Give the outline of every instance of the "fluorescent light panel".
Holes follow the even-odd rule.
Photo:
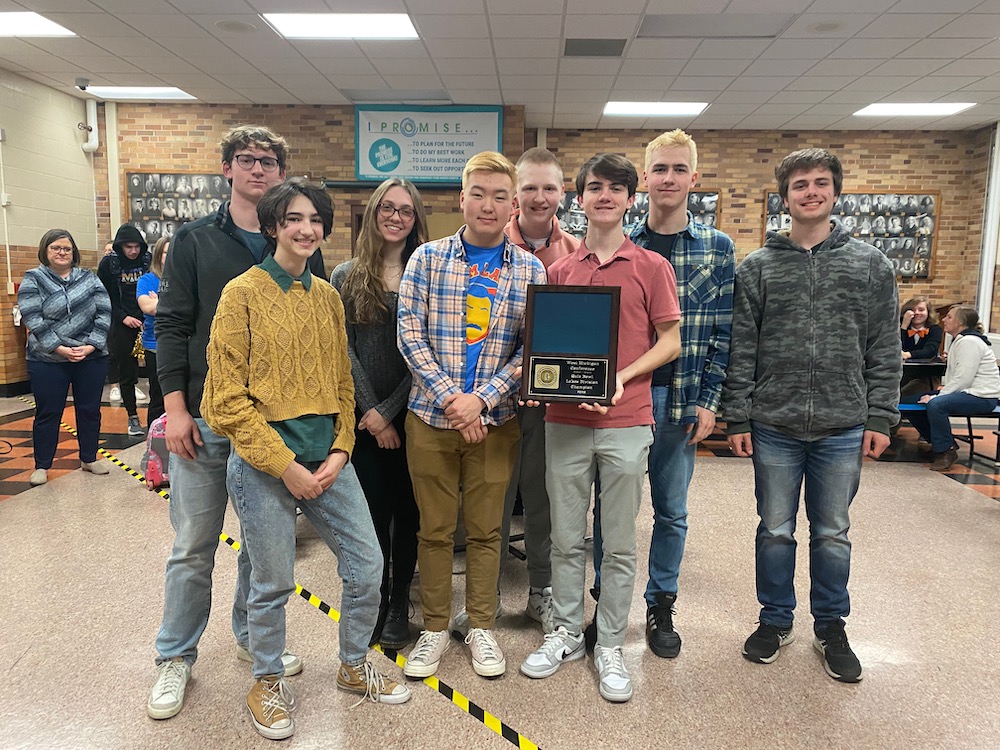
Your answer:
[[[53,22],[34,12],[1,12],[0,17],[0,37],[74,37],[75,33]]]
[[[418,35],[408,15],[401,13],[373,13],[361,14],[333,13],[265,13],[260,16],[281,35],[289,39],[418,39]]]
[[[89,86],[85,92],[107,100],[195,100],[195,97],[176,87],[130,87],[108,86]]]
[[[610,101],[604,106],[603,115],[630,116],[691,116],[700,114],[709,104],[704,102],[640,102]]]
[[[937,103],[875,103],[855,112],[855,116],[903,117],[908,116],[946,116],[953,115],[977,105],[974,103],[963,103],[939,102]]]

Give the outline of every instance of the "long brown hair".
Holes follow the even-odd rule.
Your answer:
[[[150,271],[154,273],[157,277],[162,277],[164,264],[164,255],[168,248],[171,239],[166,237],[162,237],[155,243],[153,251]]]
[[[382,256],[383,238],[377,226],[377,209],[387,192],[394,187],[401,187],[410,195],[416,216],[412,228],[406,240],[401,260],[404,266],[416,248],[427,241],[428,233],[425,209],[419,192],[410,182],[397,178],[390,178],[381,183],[374,191],[365,209],[355,251],[355,261],[344,282],[342,294],[348,319],[355,324],[371,324],[384,321],[389,311],[383,297],[385,289],[382,280],[383,263]]]

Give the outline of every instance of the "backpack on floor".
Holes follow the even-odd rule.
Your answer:
[[[168,467],[169,463],[169,452],[166,445],[166,414],[163,414],[152,422],[149,426],[146,439],[146,450],[141,461],[140,468],[145,477],[147,488],[154,490],[169,485]]]

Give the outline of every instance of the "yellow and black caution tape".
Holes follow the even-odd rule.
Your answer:
[[[434,676],[423,679],[423,683],[446,698],[453,704],[494,732],[522,750],[538,750],[538,746],[533,742],[458,691]],[[340,612],[297,583],[294,591],[316,609],[337,623],[340,619]],[[103,448],[99,448],[97,452],[145,486],[145,477]],[[396,663],[400,668],[405,667],[406,659],[402,654],[393,650],[384,650],[377,644],[374,648]],[[220,533],[220,540],[237,552],[240,548],[240,542],[224,533]],[[75,436],[76,430],[64,422],[60,422],[61,426]],[[170,496],[167,491],[160,489],[155,492],[169,501]],[[18,397],[23,401],[35,407],[35,403],[24,397]]]

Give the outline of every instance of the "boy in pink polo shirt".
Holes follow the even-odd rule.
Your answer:
[[[520,672],[535,679],[553,675],[562,663],[584,657],[583,621],[586,559],[585,545],[586,521],[595,474],[599,469],[602,485],[604,556],[602,568],[603,591],[597,610],[598,638],[594,656],[601,695],[611,702],[624,702],[632,697],[632,685],[622,652],[634,584],[636,556],[635,529],[654,423],[650,386],[652,370],[676,358],[680,350],[679,327],[680,312],[673,269],[662,256],[642,250],[623,235],[622,219],[633,203],[639,176],[631,162],[618,154],[599,154],[583,165],[576,178],[578,197],[589,222],[587,236],[577,251],[548,268],[549,284],[620,287],[617,389],[610,408],[594,404],[549,404],[546,415],[546,478],[552,525],[553,633],[546,635],[543,645],[523,662]]]

